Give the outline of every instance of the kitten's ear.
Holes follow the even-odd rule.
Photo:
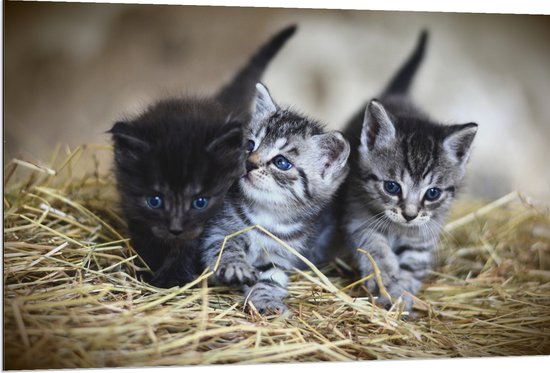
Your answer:
[[[368,105],[365,112],[361,136],[361,146],[370,151],[374,146],[379,147],[384,147],[389,145],[395,137],[395,128],[388,114],[382,104],[376,100],[372,100]]]
[[[117,150],[129,150],[135,152],[149,149],[149,144],[140,138],[136,132],[134,127],[130,123],[120,121],[115,123],[112,128],[108,132],[112,134],[112,137],[115,143]]]
[[[261,83],[256,83],[256,95],[255,99],[253,117],[256,119],[269,117],[279,109],[277,105],[272,98],[266,86]]]
[[[244,132],[243,125],[239,122],[235,121],[231,121],[222,126],[218,134],[206,147],[206,151],[210,153],[223,156],[234,151],[244,152]]]
[[[341,132],[337,131],[330,131],[325,134],[313,136],[317,148],[320,149],[321,157],[320,161],[321,167],[321,177],[328,181],[334,181],[346,175],[348,170],[347,162],[350,152],[350,145]]]
[[[466,124],[449,126],[448,129],[449,133],[443,141],[443,147],[450,158],[456,163],[465,164],[469,157],[469,151],[472,143],[477,131],[478,125],[475,123],[468,123]]]

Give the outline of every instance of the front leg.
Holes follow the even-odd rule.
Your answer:
[[[283,300],[287,296],[288,276],[283,270],[276,268],[272,268],[260,274],[258,282],[252,286],[244,286],[245,302],[251,302],[261,315],[262,314],[285,313],[288,309]]]
[[[394,253],[385,236],[377,232],[369,231],[364,231],[357,241],[361,244],[354,246],[362,249],[370,254],[380,271],[382,283],[390,296],[394,299],[403,294],[403,284],[400,280],[400,267],[398,259]],[[378,302],[386,308],[390,307],[393,299],[389,299],[385,294],[381,293],[376,277],[374,275],[374,269],[372,264],[367,255],[357,250],[355,254],[362,277],[373,275],[365,283],[368,290],[375,295],[378,295]]]
[[[151,285],[162,288],[170,288],[176,286],[182,286],[192,281],[198,274],[196,259],[196,248],[190,243],[186,243],[185,247],[172,248],[168,253],[161,267],[156,270],[152,278],[149,282]]]
[[[394,250],[399,260],[400,274],[398,285],[400,289],[414,295],[420,290],[423,280],[427,275],[432,263],[432,253],[435,246],[429,242],[419,241],[421,242],[409,241],[405,243],[397,244]],[[404,294],[403,299],[408,310],[412,305],[412,296]],[[394,295],[391,296],[398,296],[398,294]]]
[[[220,261],[217,270],[215,267],[219,257],[223,240],[216,240],[208,246],[205,252],[206,262],[209,267],[215,271],[213,277],[213,283],[221,285],[233,285],[237,286],[244,285],[252,285],[256,283],[258,278],[258,274],[255,268],[248,261],[246,254],[250,246],[249,238],[245,233],[232,238],[227,241],[222,253]]]

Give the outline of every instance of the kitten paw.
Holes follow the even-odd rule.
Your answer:
[[[258,280],[258,272],[248,263],[244,260],[235,260],[235,259],[229,263],[221,263],[215,274],[216,282],[228,285],[254,285]]]
[[[182,284],[175,279],[167,276],[161,275],[155,275],[148,281],[150,285],[151,285],[158,288],[166,288],[166,289],[174,287],[179,286]]]
[[[249,302],[253,304],[257,311],[261,314],[269,315],[270,314],[284,314],[290,312],[288,308],[283,301],[283,300],[286,295],[286,290],[276,286],[262,283],[258,283],[247,292],[248,294],[245,300],[247,303],[244,308],[248,307]]]
[[[251,302],[259,313],[264,315],[279,314],[284,314],[288,312],[288,308],[283,301],[278,299],[262,300],[256,300],[250,299],[247,301]]]
[[[417,289],[411,282],[406,279],[404,279],[400,273],[390,273],[390,274],[382,272],[381,275],[381,279],[384,286],[385,292],[382,292],[380,288],[379,283],[374,277],[368,280],[364,283],[368,290],[371,294],[377,296],[376,303],[386,309],[390,309],[395,302],[399,299],[404,305],[404,310],[410,312],[412,307],[413,301],[411,294],[416,293]]]
[[[401,279],[398,279],[393,282],[385,285],[387,293],[392,297],[389,299],[385,296],[379,293],[378,297],[376,302],[383,307],[388,310],[398,301],[402,303],[403,310],[409,312],[409,314],[412,314],[413,297],[411,294],[412,289],[408,286],[405,285]]]
[[[394,290],[398,291],[400,289],[393,289],[394,285],[398,282],[398,274],[392,274],[394,273],[389,274],[386,272],[382,272],[380,278],[381,281],[386,291],[393,297]],[[379,280],[374,276],[364,282],[364,284],[368,290],[371,294],[376,295],[381,294]]]
[[[154,273],[152,277],[148,278],[147,282],[152,285],[156,287],[163,288],[169,288],[177,286],[182,286],[190,282],[194,279],[193,272],[187,267],[178,264],[178,262],[172,261],[167,259],[163,265]]]
[[[365,286],[371,294],[377,296],[376,303],[388,310],[400,298],[404,305],[404,311],[411,311],[413,300],[411,294],[416,293],[419,287],[419,282],[410,276],[406,276],[400,270],[397,262],[389,258],[379,261],[380,280],[373,276],[364,282]],[[363,263],[362,273],[364,277],[368,274],[374,274],[374,268],[370,262]],[[380,279],[386,291],[381,291]]]

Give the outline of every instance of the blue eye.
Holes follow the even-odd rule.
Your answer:
[[[163,207],[163,199],[159,196],[152,196],[150,197],[146,197],[146,202],[149,207],[153,209],[158,209]]]
[[[252,140],[248,140],[247,145],[246,144],[247,150],[248,152],[252,152],[254,150],[255,146],[255,142]]]
[[[438,199],[441,195],[441,191],[439,188],[435,187],[427,190],[425,194],[425,198],[430,201],[434,201]]]
[[[401,187],[400,186],[397,182],[391,181],[384,181],[384,188],[386,192],[392,195],[399,195],[401,191]]]
[[[275,166],[280,169],[284,171],[286,171],[292,168],[293,165],[287,159],[281,155],[276,155],[278,156],[274,157],[272,161]]]
[[[192,201],[192,208],[194,209],[201,210],[207,207],[209,202],[208,198],[202,197],[200,197]]]

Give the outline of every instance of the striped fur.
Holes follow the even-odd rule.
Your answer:
[[[249,139],[255,143],[248,156],[247,173],[230,191],[219,214],[208,225],[201,239],[201,245],[204,265],[213,268],[219,254],[225,236],[256,224],[260,225],[311,260],[316,260],[330,237],[330,228],[323,217],[334,193],[347,175],[347,160],[350,150],[349,145],[341,133],[334,131],[324,133],[320,124],[292,111],[280,108],[274,103],[265,87],[259,84],[255,112],[249,128]],[[250,230],[228,240],[221,257],[220,265],[214,276],[216,283],[242,286],[247,300],[252,302],[260,312],[285,312],[284,300],[288,280],[286,272],[302,263],[279,243],[258,230]],[[293,166],[286,171],[275,167],[274,158],[283,155]],[[327,237],[323,242],[319,242],[318,237]]]
[[[431,121],[428,116],[411,104],[406,94],[418,65],[422,59],[427,35],[423,33],[415,51],[398,74],[380,100],[371,100],[363,114],[354,118],[344,131],[352,144],[351,168],[350,173],[342,189],[343,207],[341,218],[343,230],[363,277],[373,272],[372,266],[366,255],[355,249],[361,248],[370,253],[380,269],[384,285],[393,299],[403,297],[406,307],[410,309],[412,299],[409,295],[417,292],[429,270],[442,225],[464,176],[465,166],[469,156],[469,150],[478,126],[473,123],[445,126]],[[379,295],[378,286],[374,278],[366,281],[367,288],[375,295]],[[429,198],[431,188],[436,188],[442,193],[436,198]],[[387,308],[391,305],[392,300],[379,297],[379,302]],[[400,187],[398,192],[387,186],[387,182],[395,183]]]

